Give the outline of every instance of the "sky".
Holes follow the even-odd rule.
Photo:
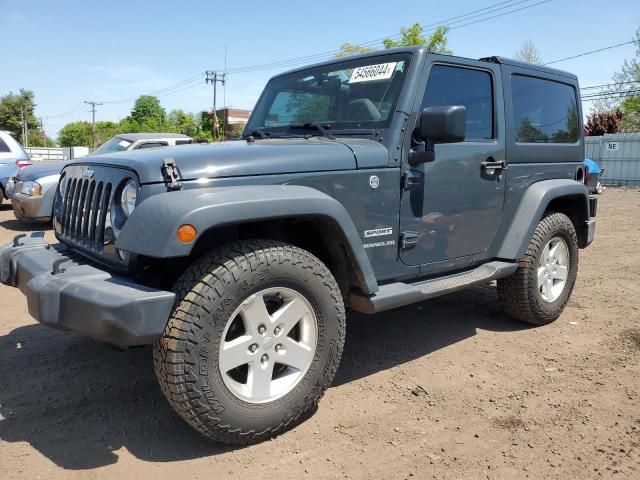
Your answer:
[[[448,35],[449,47],[457,55],[472,58],[491,56],[513,57],[517,49],[528,39],[536,45],[544,61],[551,61],[631,40],[640,23],[640,3],[636,0],[610,0],[605,8],[600,0],[461,0],[446,2],[439,0],[366,1],[324,0],[320,2],[260,1],[156,1],[0,0],[0,32],[4,42],[0,64],[0,96],[24,88],[35,91],[36,115],[43,117],[46,133],[53,137],[66,122],[92,119],[84,100],[105,103],[97,108],[96,120],[118,120],[128,115],[137,95],[156,94],[168,112],[177,107],[193,113],[212,107],[212,87],[204,82],[204,70],[224,71],[226,47],[228,76],[225,88],[219,87],[218,106],[251,109],[269,77],[293,67],[328,58],[344,42],[360,44],[397,34],[401,27],[413,24],[432,25],[484,8],[481,12],[457,19]],[[582,87],[608,83],[625,59],[633,57],[634,45],[628,45],[552,65],[578,75]],[[303,57],[314,57],[239,73],[233,71],[248,66],[271,64]],[[521,9],[492,19],[486,18]]]

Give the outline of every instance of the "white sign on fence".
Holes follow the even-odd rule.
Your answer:
[[[619,143],[617,142],[607,142],[606,147],[606,151],[618,151],[619,149]]]

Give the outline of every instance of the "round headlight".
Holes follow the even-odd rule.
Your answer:
[[[120,204],[125,217],[129,217],[135,208],[137,199],[137,192],[138,188],[136,183],[133,180],[129,180],[123,188],[121,193]]]

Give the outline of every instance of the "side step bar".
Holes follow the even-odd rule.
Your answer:
[[[463,289],[472,286],[486,283],[492,280],[506,277],[517,271],[518,263],[494,261],[480,266],[475,269],[444,277],[437,278],[410,284],[400,282],[384,285],[372,296],[366,296],[360,293],[352,293],[350,299],[352,309],[364,313],[375,313],[436,297]]]

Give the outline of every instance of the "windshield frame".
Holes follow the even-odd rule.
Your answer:
[[[376,54],[359,57],[349,57],[331,62],[292,71],[276,76],[269,80],[258,100],[250,118],[244,129],[243,135],[244,139],[256,131],[267,133],[271,137],[294,136],[302,130],[306,135],[323,136],[314,126],[306,128],[298,122],[275,126],[266,125],[268,112],[273,108],[274,100],[279,93],[288,91],[283,88],[278,88],[277,83],[296,78],[300,79],[317,75],[321,72],[325,73],[387,63],[404,61],[402,84],[393,98],[386,117],[380,120],[356,121],[328,121],[318,120],[311,122],[303,122],[308,124],[315,123],[323,127],[336,135],[370,134],[375,130],[389,128],[391,124],[411,74],[412,65],[415,61],[413,51],[387,52],[381,51]],[[387,89],[393,84],[390,80]]]

